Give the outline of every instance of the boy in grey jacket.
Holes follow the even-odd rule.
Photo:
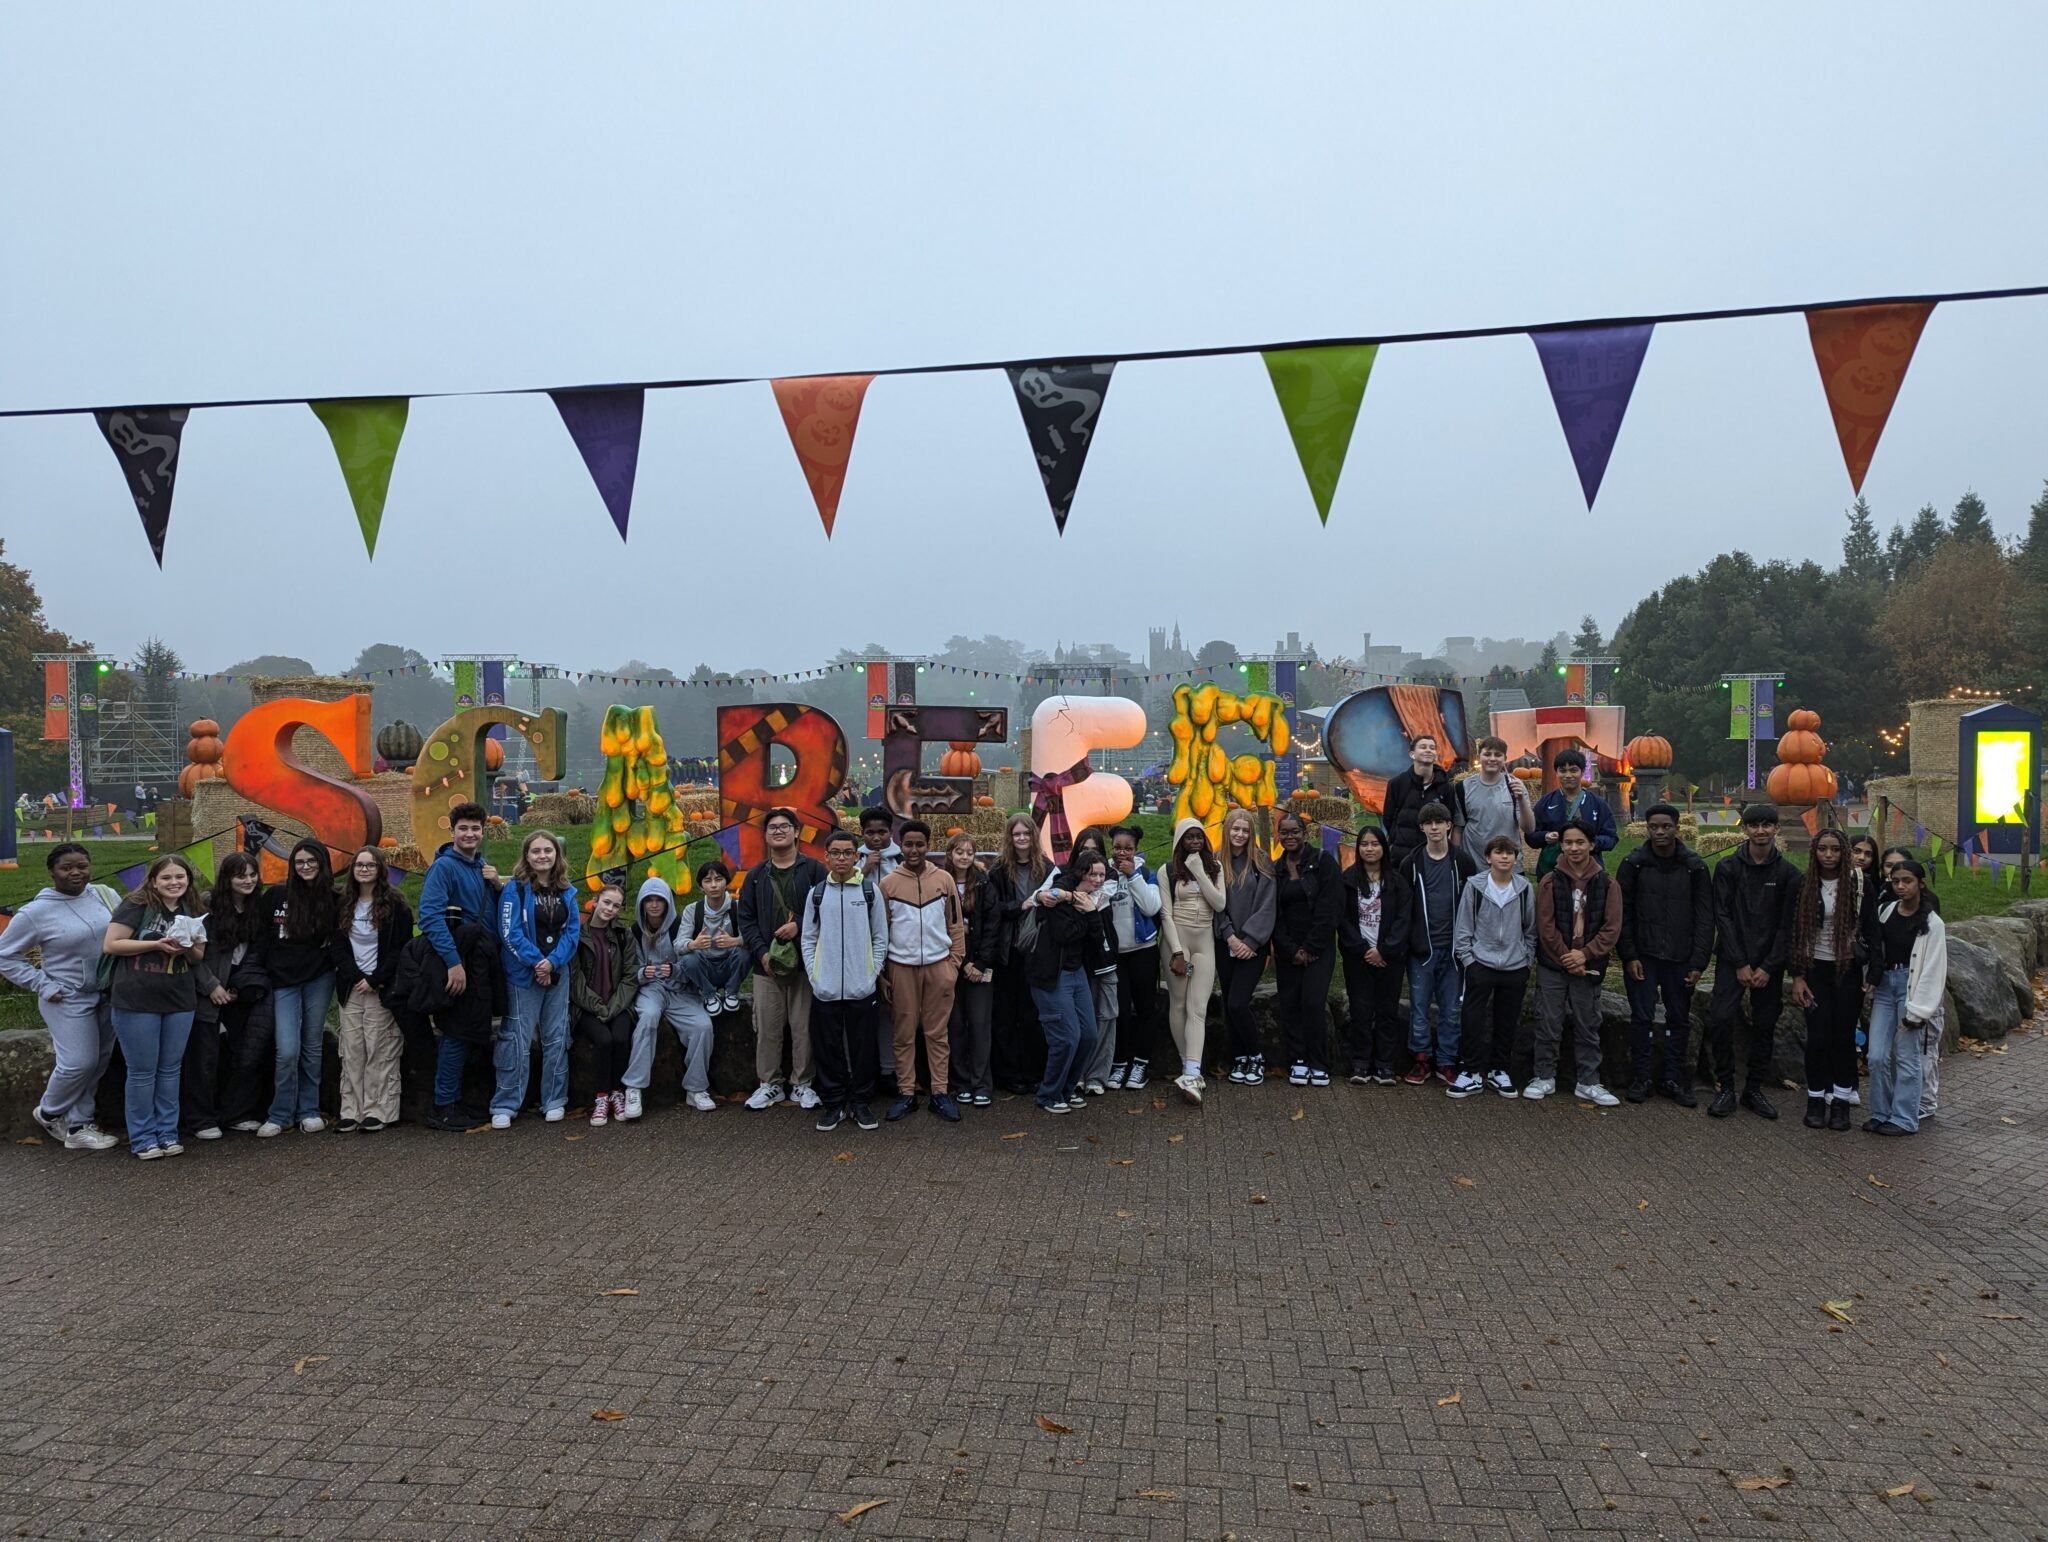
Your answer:
[[[830,1133],[849,1117],[862,1129],[875,1129],[878,1123],[869,1106],[879,1073],[879,1021],[875,990],[888,951],[888,920],[877,882],[860,871],[859,844],[849,831],[835,831],[826,844],[826,880],[812,887],[802,906],[800,951],[812,994],[809,1027],[814,1086],[822,1102],[815,1128]]]
[[[1463,973],[1462,1023],[1467,1027],[1460,1070],[1447,1089],[1451,1098],[1466,1099],[1490,1085],[1501,1097],[1515,1098],[1518,1094],[1509,1068],[1536,947],[1536,892],[1519,871],[1519,846],[1512,837],[1501,833],[1488,840],[1485,850],[1487,869],[1465,881],[1455,912],[1453,952]],[[1489,1014],[1492,1030],[1482,1043],[1481,1032]]]

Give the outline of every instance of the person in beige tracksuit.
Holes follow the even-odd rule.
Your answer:
[[[888,922],[888,960],[882,988],[891,1008],[897,1095],[885,1117],[894,1122],[916,1109],[916,1043],[921,1028],[924,1037],[932,1093],[931,1112],[952,1122],[960,1118],[958,1107],[949,1093],[949,1025],[955,984],[965,955],[965,925],[959,907],[956,880],[942,867],[928,861],[929,827],[913,819],[898,830],[899,862],[878,884]]]
[[[1174,1084],[1188,1103],[1200,1104],[1204,1087],[1202,1069],[1208,1002],[1216,977],[1215,916],[1227,906],[1219,865],[1201,821],[1187,817],[1176,823],[1171,851],[1161,873],[1166,892],[1159,914],[1163,949],[1168,957],[1169,1026],[1184,1063]]]

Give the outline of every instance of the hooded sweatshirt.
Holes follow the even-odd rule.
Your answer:
[[[1752,862],[1746,844],[1729,853],[1714,868],[1712,883],[1717,930],[1717,959],[1724,965],[1782,969],[1787,962],[1803,874],[1781,851],[1774,848],[1765,863]]]
[[[643,882],[636,897],[633,914],[633,940],[637,948],[642,992],[681,989],[681,974],[675,968],[681,957],[679,946],[680,917],[675,905],[673,890],[665,880],[650,874]],[[650,930],[643,919],[642,910],[649,899],[658,899],[663,907],[656,925]],[[668,979],[644,978],[646,969],[662,964],[670,964],[672,973]]]
[[[1454,920],[1454,956],[1461,969],[1476,965],[1502,972],[1526,970],[1536,957],[1537,929],[1536,896],[1527,880],[1519,871],[1513,873],[1504,895],[1488,869],[1468,879],[1461,890]]]
[[[1560,855],[1556,866],[1540,880],[1537,895],[1538,964],[1562,972],[1562,956],[1569,951],[1581,951],[1585,954],[1584,974],[1601,975],[1617,943],[1623,924],[1623,893],[1591,852],[1578,862]]]
[[[815,999],[826,1001],[860,1001],[872,994],[889,948],[889,926],[879,888],[871,878],[865,882],[858,866],[843,884],[828,873],[825,881],[812,889],[802,910],[800,951]]]
[[[484,876],[481,854],[464,858],[450,842],[441,845],[422,884],[419,908],[419,927],[445,965],[452,968],[461,963],[461,956],[451,932],[447,911],[450,905],[459,907],[463,921],[484,926],[496,933],[496,909],[489,885]]]
[[[1164,950],[1168,956],[1187,954],[1190,945],[1186,937],[1205,934],[1214,937],[1215,915],[1227,906],[1220,877],[1212,879],[1199,858],[1192,862],[1193,881],[1188,880],[1189,867],[1179,866],[1178,883],[1172,881],[1175,867],[1186,862],[1179,849],[1187,831],[1204,828],[1202,821],[1186,816],[1176,823],[1166,869],[1161,873],[1162,899],[1160,922]]]
[[[899,864],[880,880],[878,886],[887,916],[887,955],[891,961],[911,966],[928,966],[950,958],[957,963],[964,959],[965,927],[960,915],[956,882],[942,868],[928,861],[917,873]]]
[[[88,1002],[98,999],[95,981],[105,933],[112,914],[104,896],[91,884],[78,896],[64,896],[51,886],[43,889],[17,911],[0,937],[0,976],[42,999],[61,991],[67,999]],[[30,949],[40,949],[41,965],[29,963]]]

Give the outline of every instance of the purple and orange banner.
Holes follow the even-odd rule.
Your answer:
[[[69,667],[64,661],[46,661],[44,665],[44,690],[45,698],[43,736],[44,741],[67,741],[69,737]]]

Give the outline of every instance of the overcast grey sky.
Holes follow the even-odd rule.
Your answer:
[[[1113,4],[1057,13],[1038,6],[198,4],[167,7],[10,6],[0,19],[0,407],[422,392],[669,377],[838,371],[966,359],[1085,354],[2033,283],[2048,277],[2041,5],[1459,6]],[[962,632],[1143,644],[1148,622],[1261,646],[1291,627],[1329,653],[1355,653],[1362,631],[1427,650],[1446,633],[1546,635],[1590,609],[1608,630],[1644,592],[1728,548],[1833,561],[1850,490],[1798,317],[1665,327],[1652,343],[1595,515],[1588,518],[1533,348],[1524,337],[1383,349],[1327,529],[1321,528],[1258,357],[1130,365],[1117,371],[1064,540],[1058,538],[1001,373],[882,379],[869,391],[834,539],[827,543],[766,384],[651,394],[629,547],[622,547],[547,397],[416,402],[371,564],[324,430],[303,405],[194,414],[160,576],[113,458],[89,417],[0,420],[0,536],[39,582],[54,623],[120,651],[160,631],[199,669],[277,651],[338,668],[372,640],[457,652],[504,648],[576,669],[647,660],[800,669],[872,637],[909,652]],[[1865,486],[1883,523],[1975,487],[2009,535],[2048,475],[2048,302],[2026,299],[1936,311]],[[742,602],[761,583],[794,586],[762,613]]]

